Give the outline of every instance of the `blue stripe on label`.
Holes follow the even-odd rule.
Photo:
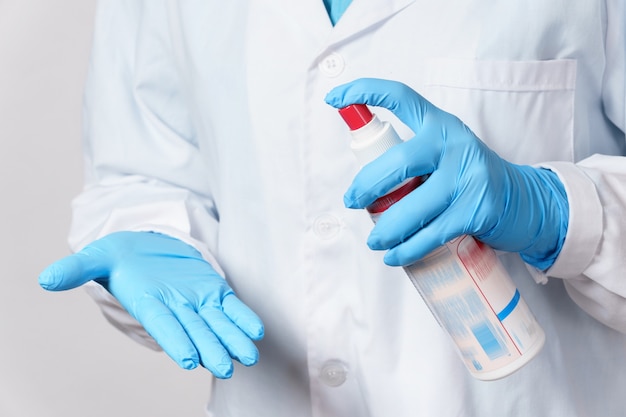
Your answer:
[[[520,299],[520,295],[519,290],[516,289],[515,293],[512,299],[508,304],[501,312],[497,314],[498,319],[501,321],[505,320],[516,307],[518,304]]]
[[[488,320],[471,328],[473,334],[485,353],[492,361],[509,353],[504,342],[497,334],[493,326]]]

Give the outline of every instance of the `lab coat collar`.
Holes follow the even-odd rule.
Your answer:
[[[334,44],[340,42],[345,39],[384,21],[408,6],[416,0],[353,0],[348,8],[332,30],[327,43]]]
[[[299,25],[300,29],[309,33],[321,47],[335,44],[389,18],[416,0],[354,0],[333,28],[322,0],[270,0],[285,13],[286,17]]]

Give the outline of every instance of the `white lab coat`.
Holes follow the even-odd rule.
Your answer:
[[[335,27],[331,26],[321,0],[180,1],[154,0],[107,0],[99,5],[85,104],[86,190],[73,202],[74,220],[69,242],[74,250],[114,230],[159,230],[196,245],[216,268],[223,272],[238,295],[263,318],[266,330],[257,366],[236,368],[233,378],[215,383],[208,413],[217,417],[244,416],[395,416],[626,416],[626,336],[626,258],[626,159],[609,155],[625,155],[625,2],[616,0],[494,2],[441,0],[355,0]],[[570,224],[563,251],[546,275],[527,267],[516,254],[501,254],[502,260],[548,336],[541,355],[514,375],[495,382],[479,382],[471,377],[401,269],[384,266],[381,253],[370,251],[364,243],[372,225],[366,212],[345,209],[341,197],[358,169],[344,123],[322,99],[333,86],[364,76],[398,80],[408,84],[442,108],[459,116],[491,147],[511,162],[550,166],[564,181],[570,204]],[[90,289],[107,317],[128,335],[151,347],[155,343],[96,285]],[[386,111],[378,110],[409,139],[411,133]]]

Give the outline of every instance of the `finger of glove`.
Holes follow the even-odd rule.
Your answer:
[[[452,199],[452,183],[439,172],[435,172],[418,188],[387,209],[383,214],[378,217],[375,227],[371,231],[367,244],[372,250],[384,250],[392,248],[407,240],[414,234],[431,222],[448,208]]]
[[[204,307],[198,312],[227,351],[231,357],[237,360],[246,366],[250,366],[256,363],[259,355],[256,347],[249,337],[220,310],[210,307]]]
[[[222,379],[231,377],[233,372],[233,364],[229,354],[220,341],[200,315],[188,307],[182,306],[172,309],[194,345],[199,355],[201,364],[217,377]]]
[[[171,358],[183,369],[192,369],[196,368],[199,362],[198,352],[178,319],[168,307],[159,300],[150,296],[145,296],[136,302],[134,316],[141,323],[145,329]]]
[[[223,313],[244,332],[247,336],[253,340],[259,340],[263,338],[264,334],[264,326],[261,320],[255,312],[253,311],[237,297],[233,293],[225,297],[222,302]]]
[[[386,194],[403,181],[409,178],[425,175],[433,172],[439,161],[441,154],[441,146],[437,136],[438,132],[422,132],[410,140],[392,147],[382,155],[365,166],[358,172],[349,188],[344,195],[344,204],[349,208],[364,208],[371,204],[378,198]]]
[[[61,259],[47,267],[39,276],[39,284],[43,288],[50,291],[59,291],[71,289],[78,287],[91,280],[107,277],[111,268],[109,258],[105,251],[100,250],[96,245],[89,245],[79,252]]]
[[[384,261],[387,265],[394,266],[404,266],[409,265],[421,259],[432,251],[464,233],[464,225],[458,220],[460,216],[452,210],[443,212],[418,232],[402,243],[389,250],[384,257]]]
[[[420,130],[425,114],[435,107],[420,95],[405,84],[394,81],[369,78],[362,78],[336,87],[327,94],[325,101],[330,105],[337,108],[342,108],[352,104],[365,104],[382,107],[389,110],[416,133]]]

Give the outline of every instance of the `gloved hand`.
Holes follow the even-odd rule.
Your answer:
[[[233,371],[232,357],[248,367],[258,361],[258,351],[252,340],[262,339],[264,331],[262,322],[251,310],[238,299],[224,279],[204,260],[196,249],[179,240],[162,234],[147,232],[118,232],[106,236],[92,243],[79,252],[62,259],[51,265],[39,275],[39,283],[44,289],[55,291],[71,289],[93,280],[103,285],[146,330],[172,359],[185,369],[193,369],[200,363],[219,378],[229,378]]]
[[[569,207],[564,187],[556,175],[550,170],[512,164],[502,159],[482,142],[456,117],[434,106],[406,85],[392,81],[373,79],[360,79],[333,89],[326,97],[326,102],[337,109],[356,103],[388,108],[416,134],[412,139],[395,146],[361,169],[344,196],[345,205],[350,208],[363,208],[407,178],[431,174],[425,183],[391,207],[379,217],[367,243],[374,250],[388,250],[384,261],[390,265],[408,265],[418,260],[433,250],[460,235],[469,234],[498,250],[519,252],[525,261],[541,269],[547,269],[556,259],[565,238],[569,214]]]

